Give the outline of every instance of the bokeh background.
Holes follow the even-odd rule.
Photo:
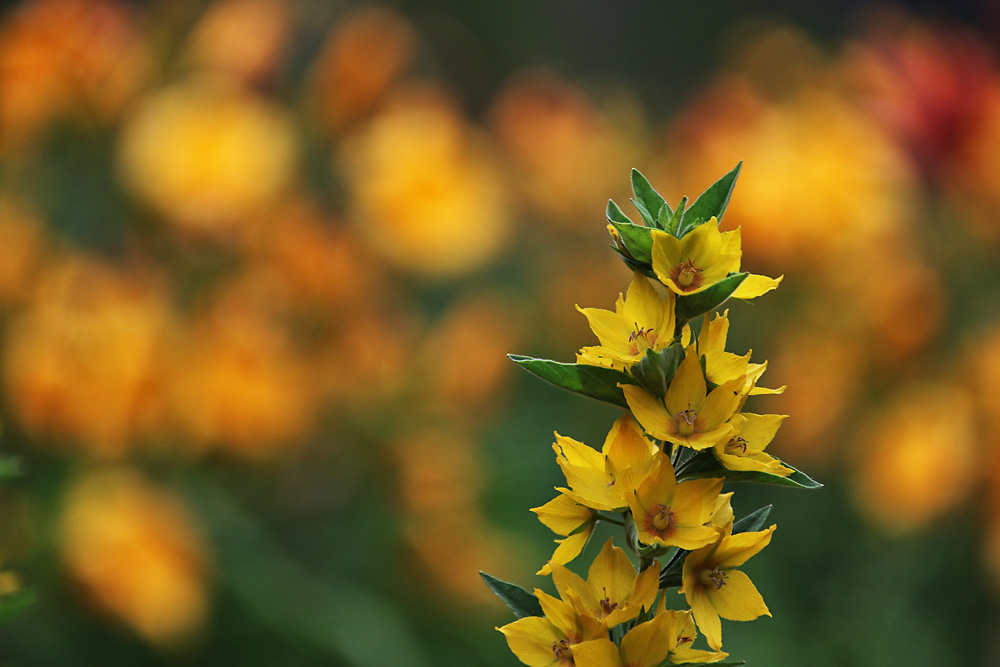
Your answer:
[[[771,546],[747,567],[775,617],[726,627],[726,649],[753,665],[999,665],[1000,637],[1000,5],[994,2],[882,4],[833,2],[402,1],[382,4],[315,0],[28,0],[2,4],[0,27],[0,453],[21,472],[0,484],[0,604],[32,595],[35,604],[0,627],[0,665],[510,666],[518,664],[494,628],[512,619],[477,577],[480,569],[529,588],[552,586],[534,573],[551,553],[553,536],[527,510],[549,501],[561,479],[550,448],[553,430],[599,446],[617,411],[539,383],[505,359],[508,351],[569,361],[592,337],[575,305],[609,308],[631,276],[608,246],[603,214],[609,196],[627,208],[629,168],[641,169],[670,201],[698,193],[743,159],[744,167],[723,227],[742,226],[745,268],[785,278],[780,291],[732,308],[731,348],[769,361],[768,386],[789,385],[783,396],[757,398],[753,411],[791,414],[771,449],[827,484],[821,491],[739,487],[737,513],[771,503],[778,530]]]

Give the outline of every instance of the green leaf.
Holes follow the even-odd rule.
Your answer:
[[[732,533],[734,534],[746,532],[754,532],[763,529],[773,505],[767,505],[735,521],[733,526]]]
[[[37,595],[32,589],[24,589],[0,597],[0,624],[5,622],[20,614],[37,601]]]
[[[786,477],[758,471],[734,471],[724,468],[710,451],[702,451],[678,471],[678,476],[685,479],[713,477],[724,477],[727,482],[748,482],[789,487],[811,489],[822,488],[822,484],[815,481],[805,474],[784,462],[780,462],[794,471]]]
[[[661,399],[665,397],[666,392],[684,356],[683,347],[677,342],[659,351],[649,349],[640,361],[632,365],[630,372],[640,386]]]
[[[688,295],[679,295],[676,300],[675,311],[678,331],[687,321],[716,309],[729,298],[749,274],[743,272],[733,274],[721,280],[703,291]]]
[[[629,223],[620,223],[612,221],[612,225],[618,232],[625,247],[635,260],[642,263],[651,270],[652,228]]]
[[[705,222],[714,216],[721,221],[726,210],[742,165],[742,160],[735,168],[717,181],[703,192],[688,209],[685,217],[690,221],[698,221]],[[693,228],[698,225],[693,223],[688,231]]]
[[[648,180],[638,170],[633,168],[631,172],[631,180],[634,197],[632,201],[648,225],[652,227],[659,227],[656,218],[664,205],[669,210],[669,206],[661,195],[653,189]]]
[[[687,217],[685,210],[689,199],[685,196],[680,200],[676,209],[663,223],[663,229],[678,238],[682,236],[681,231],[684,227],[684,222]]]
[[[620,208],[614,201],[609,199],[606,211],[606,217],[610,222],[614,222],[628,224],[632,224],[631,220]]]
[[[540,378],[556,386],[578,394],[627,409],[627,403],[618,384],[636,384],[635,380],[627,374],[614,369],[584,364],[572,364],[518,355],[507,355],[511,360]]]
[[[533,616],[544,616],[543,612],[536,596],[513,584],[502,581],[480,571],[480,575],[486,584],[514,613],[518,619]]]

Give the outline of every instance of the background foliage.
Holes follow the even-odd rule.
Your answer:
[[[780,289],[741,309],[731,348],[769,359],[768,382],[791,387],[768,406],[790,416],[770,449],[827,484],[819,493],[748,487],[737,494],[737,515],[772,502],[780,531],[751,571],[775,618],[727,628],[727,643],[752,665],[996,665],[1000,584],[1000,317],[1000,89],[996,3],[806,3],[402,2],[28,0],[6,4],[0,22],[0,451],[19,463],[0,465],[0,652],[1,665],[179,664],[424,666],[516,664],[494,627],[511,619],[476,574],[552,589],[533,574],[551,551],[551,534],[526,510],[548,500],[560,474],[551,454],[552,431],[597,444],[619,413],[547,387],[508,361],[506,352],[565,360],[593,340],[575,305],[609,308],[631,275],[606,245],[606,200],[627,201],[629,168],[638,167],[671,202],[699,191],[744,160],[724,226],[743,226],[744,268],[785,278]]]

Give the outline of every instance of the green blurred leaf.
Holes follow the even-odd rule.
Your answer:
[[[37,601],[37,595],[32,589],[25,589],[1,596],[0,597],[0,624],[5,623],[23,612]]]
[[[688,209],[685,218],[693,224],[683,232],[686,233],[698,225],[707,221],[714,216],[721,221],[726,210],[742,165],[742,160],[735,168],[721,178],[703,192]]]
[[[727,482],[749,482],[779,486],[810,489],[822,488],[822,484],[815,481],[805,474],[784,462],[780,462],[794,471],[786,477],[757,471],[734,471],[724,468],[710,451],[702,451],[678,471],[678,476],[685,479],[713,477],[724,477]]]
[[[20,460],[16,458],[7,456],[0,456],[0,480],[21,476],[22,470]]]
[[[717,308],[728,299],[749,274],[743,273],[732,274],[704,290],[690,295],[679,295],[676,300],[675,310],[678,330],[685,322]]]
[[[733,526],[732,533],[734,534],[746,532],[753,532],[761,530],[766,522],[773,505],[767,505],[735,521]]]
[[[647,350],[646,355],[638,362],[632,365],[629,372],[633,376],[640,386],[659,398],[663,399],[684,355],[683,347],[677,342],[659,351]]]
[[[628,224],[632,224],[631,220],[620,208],[614,201],[609,199],[606,211],[606,217],[610,222],[614,222]]]
[[[572,364],[518,355],[507,355],[511,360],[540,378],[556,386],[581,395],[624,408],[628,408],[624,395],[618,384],[636,384],[635,380],[626,373],[614,369],[584,364]]]
[[[651,227],[658,227],[657,216],[665,205],[669,215],[670,208],[663,197],[651,186],[649,182],[638,170],[633,168],[631,172],[631,180],[633,193],[635,197],[632,201],[641,214],[644,221]]]
[[[533,616],[544,616],[543,612],[536,596],[513,584],[499,580],[481,571],[480,575],[486,584],[514,613],[518,619]]]

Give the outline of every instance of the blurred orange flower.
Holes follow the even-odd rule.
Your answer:
[[[605,208],[608,198],[621,193],[621,174],[628,173],[630,152],[628,139],[576,89],[553,73],[546,71],[528,71],[518,75],[499,93],[492,110],[492,125],[500,141],[510,156],[518,187],[530,206],[541,214],[543,220],[557,223],[563,229],[589,233],[597,227],[581,224],[581,220],[594,219]]]
[[[296,147],[293,131],[285,111],[263,98],[238,88],[231,80],[220,78],[204,78],[189,81],[155,92],[143,100],[122,130],[119,159],[120,171],[127,185],[181,231],[199,237],[224,237],[234,234],[284,193],[295,173]]]
[[[385,7],[367,6],[358,9],[344,17],[331,31],[312,71],[311,93],[320,122],[335,132],[341,132],[354,122],[370,113],[382,99],[391,85],[405,70],[414,56],[416,37],[412,29],[402,16]]]
[[[495,154],[484,136],[463,120],[456,109],[439,94],[428,90],[411,90],[344,144],[339,159],[349,186],[354,220],[365,231],[371,243],[392,265],[429,276],[457,276],[482,266],[498,256],[508,237],[511,225],[504,184],[495,165]]]
[[[48,122],[71,109],[104,118],[117,114],[136,93],[147,75],[150,65],[146,46],[136,24],[135,16],[127,5],[113,0],[36,0],[24,3],[6,17],[0,29],[0,153],[22,147]]]
[[[28,298],[32,282],[41,262],[46,241],[43,236],[45,229],[44,225],[26,204],[12,197],[0,195],[0,246],[3,250],[3,260],[0,264],[0,304],[6,305],[19,303]]]
[[[28,306],[11,321],[4,350],[4,382],[8,399],[23,427],[37,437],[78,442],[95,454],[112,457],[124,454],[139,440],[152,435],[162,426],[162,377],[167,338],[174,323],[161,285],[147,273],[123,271],[82,256],[68,256],[55,260],[43,270]]]
[[[937,380],[932,384],[911,387],[892,399],[892,403],[871,417],[871,424],[859,431],[855,451],[858,469],[857,498],[860,510],[889,531],[910,531],[922,527],[955,507],[967,497],[981,470],[971,397],[964,389]]]
[[[168,489],[151,485],[133,470],[123,468],[92,471],[85,474],[72,486],[66,498],[60,525],[62,555],[66,569],[96,608],[122,621],[147,640],[156,644],[170,646],[190,640],[203,624],[208,610],[206,587],[209,567],[206,549],[190,515],[180,498]]]
[[[216,0],[209,5],[193,30],[187,49],[187,55],[196,66],[221,72],[241,81],[251,83],[260,81],[275,73],[288,40],[292,20],[291,9],[287,0]]]

